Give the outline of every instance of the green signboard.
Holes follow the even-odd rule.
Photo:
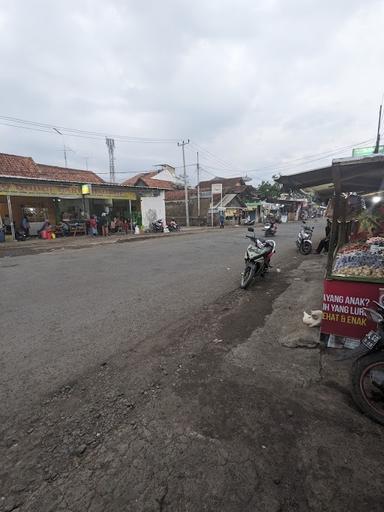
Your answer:
[[[365,147],[363,148],[356,148],[352,150],[352,156],[355,157],[361,157],[373,155],[375,147]],[[382,154],[384,153],[384,146],[380,145],[379,148],[379,153]]]

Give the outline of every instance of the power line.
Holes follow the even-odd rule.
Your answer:
[[[221,157],[219,157],[210,151],[208,150],[196,143],[191,143],[198,149],[204,152],[212,158],[214,159],[223,165],[231,169],[238,167],[231,162],[227,161]]]
[[[37,131],[42,131],[48,133],[55,128],[60,130],[61,132],[65,131],[67,135],[93,139],[97,140],[101,138],[104,139],[107,133],[103,133],[94,131],[83,130],[45,123],[36,122],[7,116],[0,116],[1,124],[18,128],[25,128]],[[111,137],[125,142],[148,143],[175,143],[178,139],[155,138],[145,137],[135,137],[123,135],[113,135],[107,134]]]

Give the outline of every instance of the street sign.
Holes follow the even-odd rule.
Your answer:
[[[352,151],[352,156],[355,157],[360,157],[369,156],[373,154],[374,154],[375,147],[366,147],[362,148],[354,148]],[[379,149],[379,154],[383,154],[384,152],[384,146],[380,144]]]
[[[220,183],[216,183],[218,184],[212,184],[211,187],[211,191],[212,195],[217,194],[222,194],[222,184]]]

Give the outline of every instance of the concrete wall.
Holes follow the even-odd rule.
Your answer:
[[[142,223],[145,228],[149,228],[153,222],[159,219],[166,220],[165,201],[165,192],[161,191],[159,196],[151,197],[141,197],[141,201]]]
[[[190,225],[205,225],[207,221],[207,214],[211,204],[210,198],[201,198],[200,203],[200,217],[198,217],[197,198],[195,197],[189,199],[189,209]],[[168,221],[172,218],[175,218],[176,222],[182,225],[186,225],[185,208],[185,202],[182,200],[171,200],[166,202],[166,217]]]

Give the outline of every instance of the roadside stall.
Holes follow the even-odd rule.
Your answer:
[[[290,176],[283,176],[277,180],[287,188],[303,188],[311,191],[324,199],[328,197],[330,201],[326,215],[332,221],[326,273],[324,281],[323,308],[323,319],[321,325],[322,339],[330,346],[355,346],[362,337],[376,326],[366,316],[363,308],[372,304],[373,299],[384,305],[384,158],[381,154],[369,157],[341,159],[334,160],[332,166]]]

